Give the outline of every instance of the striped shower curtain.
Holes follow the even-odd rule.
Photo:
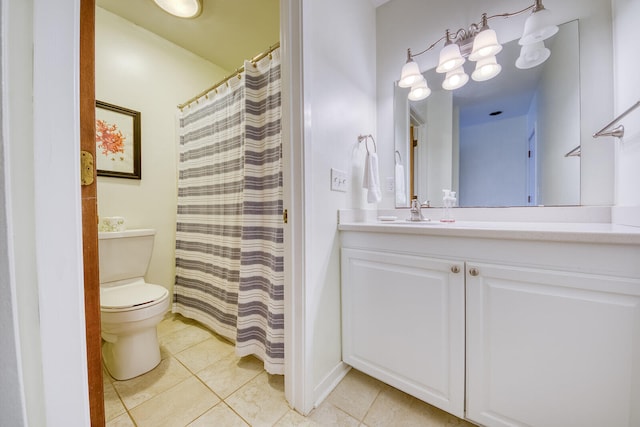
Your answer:
[[[207,98],[180,115],[180,148],[176,242],[176,276],[173,311],[198,321],[224,337],[236,342],[236,353],[241,356],[253,354],[262,359],[268,372],[274,374],[284,374],[282,176],[281,167],[280,94],[280,70],[279,49],[256,64],[247,63],[240,79],[233,78]]]

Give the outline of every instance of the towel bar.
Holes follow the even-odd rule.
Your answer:
[[[603,136],[613,136],[621,139],[624,135],[624,126],[620,125],[615,128],[608,130],[608,129],[640,105],[640,101],[638,101],[625,111],[618,116],[605,126],[599,131],[593,134],[593,138],[597,138]]]
[[[373,142],[374,148],[373,152],[377,154],[377,148],[376,143],[372,135],[371,134],[367,135],[359,135],[358,138],[358,142],[360,143],[365,140],[365,146],[368,154],[369,153],[370,153],[368,144],[368,140],[370,137]]]

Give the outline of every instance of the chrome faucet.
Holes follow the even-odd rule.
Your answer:
[[[424,221],[425,219],[421,211],[421,205],[417,198],[417,196],[414,196],[411,201],[410,214],[410,218],[407,220],[412,221]]]

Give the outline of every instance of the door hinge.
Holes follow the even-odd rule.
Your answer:
[[[94,162],[93,155],[86,151],[81,151],[81,164],[80,162],[81,170],[81,185],[86,186],[91,185],[94,181]]]
[[[288,211],[289,210],[285,209],[283,211],[283,223],[286,224],[288,223]]]

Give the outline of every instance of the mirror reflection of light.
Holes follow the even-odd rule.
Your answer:
[[[447,73],[445,79],[442,84],[442,87],[447,90],[454,90],[460,88],[465,85],[469,81],[469,77],[464,71],[463,67],[458,67],[458,68]]]
[[[431,89],[428,87],[426,79],[422,78],[422,79],[413,85],[409,94],[408,99],[412,101],[417,101],[422,100],[428,97],[431,93]]]
[[[493,78],[498,75],[501,71],[502,67],[497,63],[495,56],[491,56],[486,58],[480,59],[477,63],[476,68],[472,75],[473,80],[478,81],[485,81]]]

